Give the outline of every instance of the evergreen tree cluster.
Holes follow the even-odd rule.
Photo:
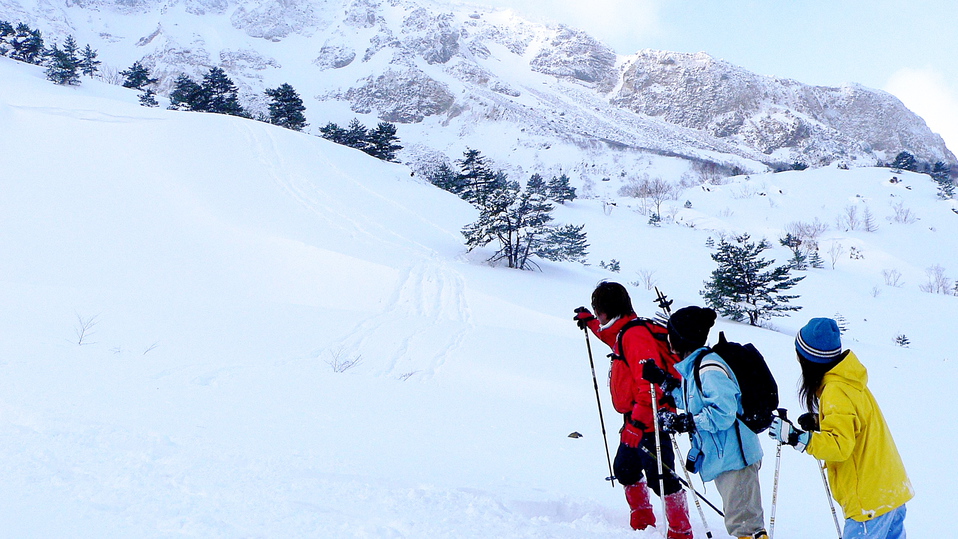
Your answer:
[[[460,160],[456,161],[457,171],[444,163],[429,175],[429,180],[439,187],[456,194],[480,209],[480,219],[462,229],[468,251],[494,243],[499,247],[487,261],[492,262],[504,261],[509,268],[522,269],[538,268],[533,258],[555,261],[584,261],[588,247],[583,225],[556,225],[552,223],[553,202],[561,203],[575,199],[575,190],[568,185],[569,179],[564,175],[547,183],[539,174],[533,174],[522,188],[518,182],[510,181],[504,172],[492,168],[485,157],[478,150],[467,149]]]
[[[897,170],[908,171],[928,174],[938,185],[938,196],[943,199],[950,199],[955,197],[955,182],[952,167],[941,161],[933,163],[920,160],[908,151],[901,151],[892,162],[885,166]]]
[[[175,79],[173,87],[170,93],[170,109],[232,115],[249,118],[250,116],[240,104],[238,97],[238,88],[222,68],[213,66],[199,84],[185,74],[181,74]]]
[[[61,85],[79,85],[81,75],[94,76],[101,62],[97,59],[97,52],[88,44],[81,51],[72,35],[68,35],[61,45],[53,44],[50,48],[45,47],[41,32],[23,23],[19,23],[15,26],[7,21],[0,20],[0,56],[6,56],[15,60],[36,65],[46,66],[45,74],[48,80]]]
[[[332,122],[319,129],[322,137],[336,143],[354,148],[385,161],[396,161],[396,153],[403,148],[399,143],[395,124],[387,122],[380,122],[375,129],[370,129],[354,118],[345,129]]]

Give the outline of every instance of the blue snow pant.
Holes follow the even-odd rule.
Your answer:
[[[904,521],[906,514],[906,508],[904,504],[895,510],[865,522],[861,522],[846,518],[843,535],[844,539],[906,539],[906,534],[904,526]]]

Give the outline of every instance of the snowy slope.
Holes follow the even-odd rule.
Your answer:
[[[840,258],[833,269],[812,270],[797,289],[804,310],[763,330],[721,320],[717,328],[737,340],[755,342],[769,359],[783,392],[783,405],[798,413],[792,335],[809,317],[842,314],[848,321],[847,343],[862,357],[919,495],[909,506],[908,529],[915,537],[937,535],[948,522],[948,500],[958,493],[940,456],[952,442],[946,409],[957,372],[951,336],[958,298],[920,292],[927,267],[937,264],[958,275],[953,203],[937,200],[928,177],[902,173],[894,184],[889,169],[821,170],[738,178],[726,185],[691,189],[662,213],[675,221],[653,229],[635,199],[617,199],[612,184],[599,183],[595,199],[580,199],[556,210],[559,221],[587,224],[592,266],[544,263],[542,273],[487,267],[482,253],[465,254],[459,229],[477,216],[469,205],[410,176],[409,170],[308,135],[231,117],[142,108],[133,92],[89,80],[79,88],[58,87],[43,80],[42,69],[0,58],[0,250],[0,328],[0,457],[6,471],[0,489],[0,528],[11,537],[660,537],[655,531],[631,532],[621,488],[610,489],[585,344],[570,315],[602,277],[635,282],[643,269],[679,304],[701,303],[697,293],[713,267],[705,241],[723,231],[769,237],[781,262],[789,253],[776,242],[789,222],[817,218],[833,226],[819,238],[824,252],[834,241],[861,249],[864,259]],[[835,532],[813,460],[784,450],[776,538],[828,537]],[[840,231],[833,222],[850,204],[868,205],[880,225],[877,232]],[[766,513],[770,507],[775,446],[764,436]],[[891,200],[900,201],[921,220],[911,224],[889,223]],[[629,284],[638,311],[652,314],[652,291]],[[607,376],[606,350],[592,340],[600,387]],[[618,421],[604,390],[601,398],[611,444]],[[884,269],[901,271],[902,288],[883,285]],[[622,262],[620,275],[597,268],[613,258]],[[708,514],[713,533],[724,538],[719,517]],[[910,348],[893,345],[897,334],[908,335]],[[334,365],[353,361],[357,365],[335,373]],[[601,198],[619,203],[608,213]],[[693,514],[697,535],[705,530]]]

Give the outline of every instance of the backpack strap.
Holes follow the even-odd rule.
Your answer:
[[[729,371],[724,364],[713,359],[705,361],[704,357],[712,353],[710,347],[707,352],[703,352],[696,360],[693,370],[697,389],[702,393],[701,379],[700,374],[703,370],[707,372],[711,370],[717,370],[722,372],[731,380],[733,379]],[[743,461],[747,464],[740,428],[742,417],[736,412],[735,428],[741,454]],[[719,342],[723,344],[727,342],[723,332],[719,333]]]
[[[616,339],[618,353],[614,352],[608,355],[613,361],[618,360],[627,362],[623,346],[623,335],[631,328],[639,326],[645,327],[651,336],[656,339],[667,341],[667,337],[663,338],[663,337],[648,329],[648,324],[654,324],[655,322],[647,318],[637,317],[623,325],[623,326],[618,333]]]

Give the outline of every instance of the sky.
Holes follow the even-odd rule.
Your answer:
[[[538,19],[549,18],[583,29],[624,55],[647,48],[685,52],[704,52],[760,74],[788,78],[812,85],[837,86],[850,81],[891,92],[926,121],[932,130],[942,135],[952,152],[958,151],[958,62],[953,61],[958,48],[958,5],[950,0],[853,0],[837,2],[830,0],[594,0],[588,2],[560,0],[475,0],[470,3],[510,8]]]

